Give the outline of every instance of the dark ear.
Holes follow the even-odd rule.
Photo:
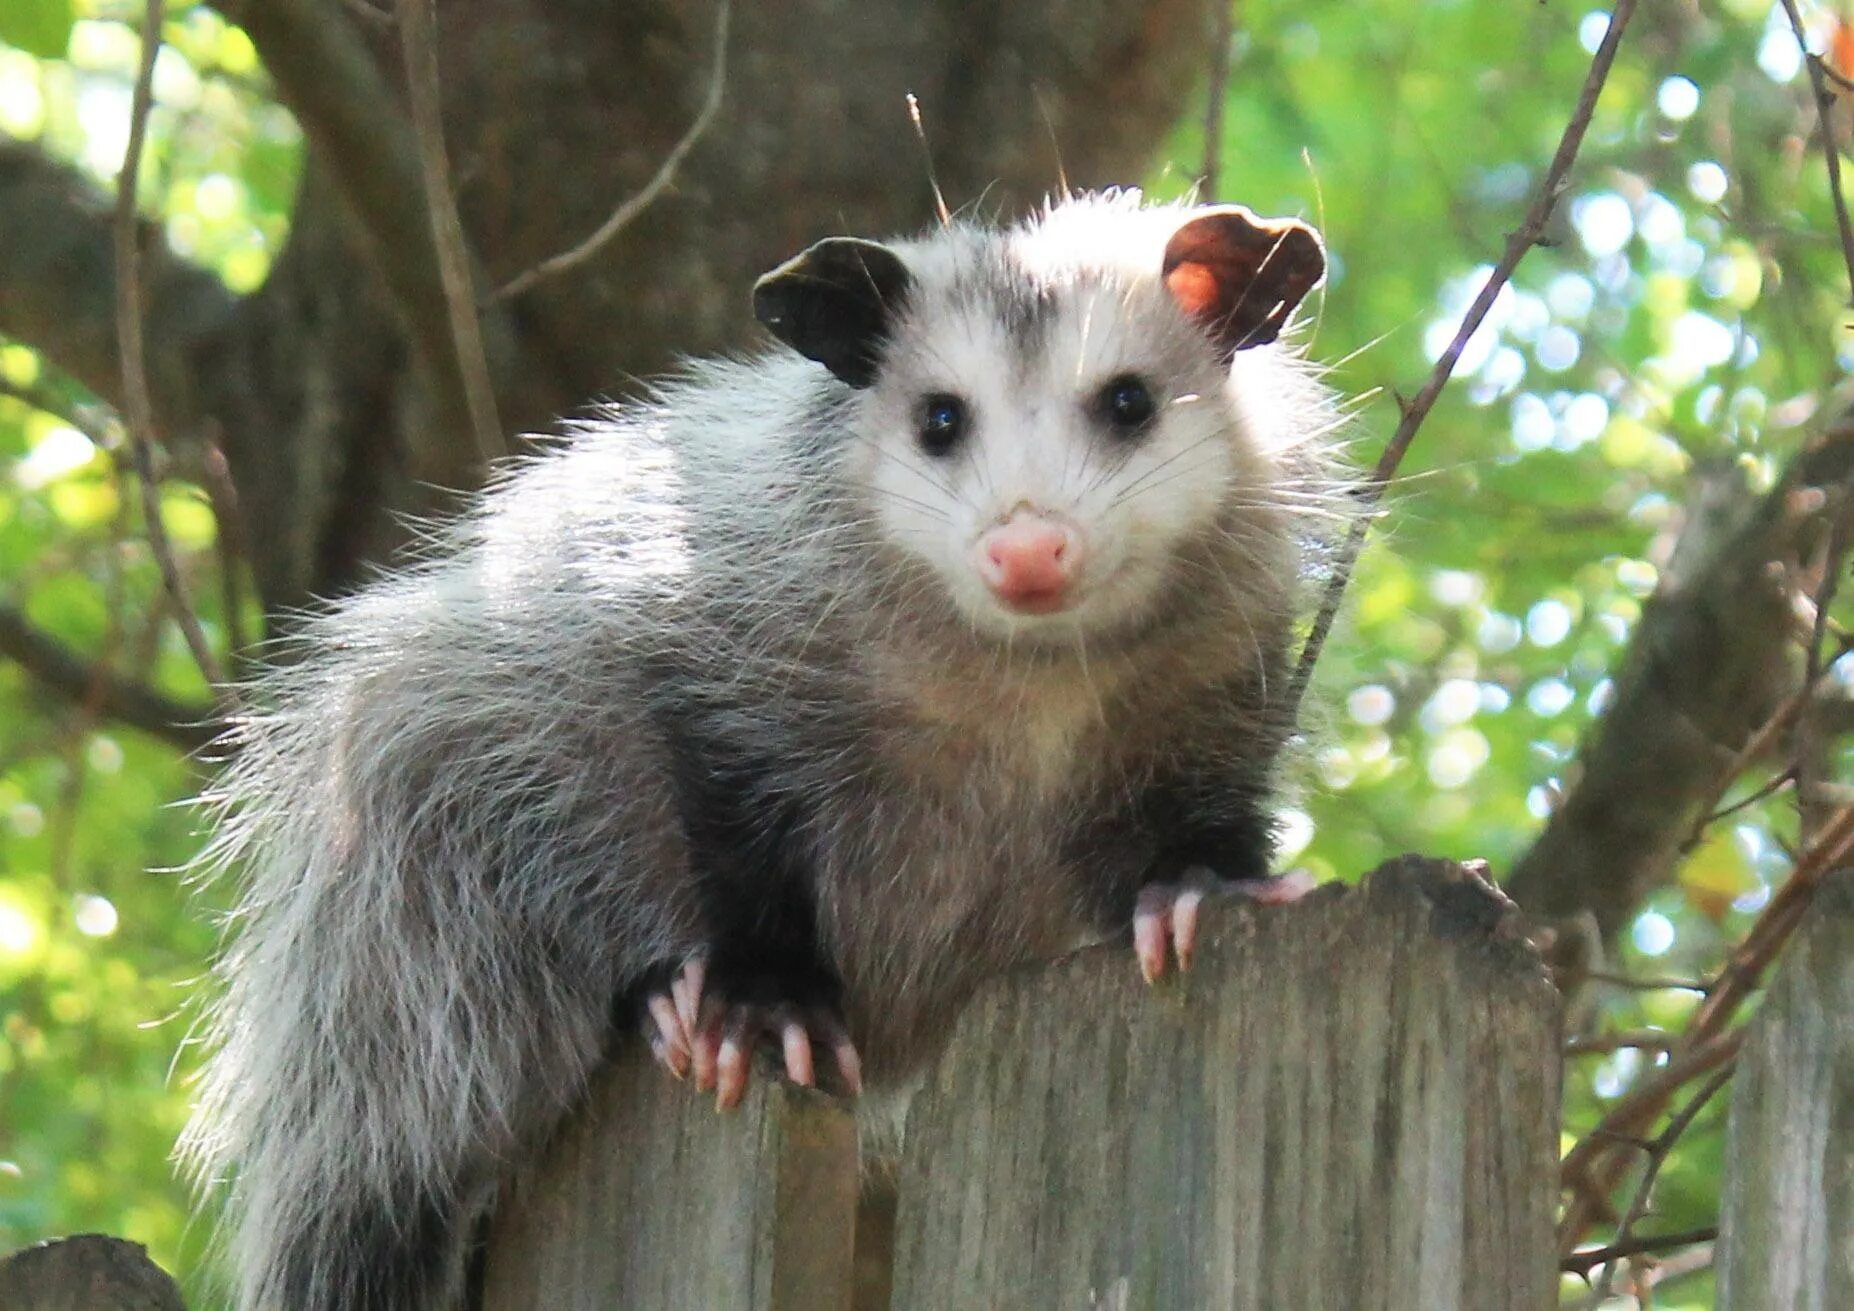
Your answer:
[[[1168,291],[1184,312],[1204,326],[1229,356],[1247,347],[1274,342],[1295,307],[1324,278],[1325,260],[1322,242],[1313,228],[1295,219],[1263,220],[1244,207],[1232,205],[1203,209],[1181,226],[1167,243],[1162,273]]]
[[[761,278],[752,290],[755,317],[777,337],[854,387],[867,387],[873,379],[882,344],[913,279],[895,252],[877,243],[851,238],[832,238],[821,241]]]

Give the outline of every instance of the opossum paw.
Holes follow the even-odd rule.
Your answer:
[[[1174,953],[1181,971],[1190,969],[1196,946],[1200,906],[1208,895],[1238,896],[1265,905],[1291,904],[1315,886],[1310,874],[1299,870],[1271,878],[1225,880],[1203,866],[1186,869],[1177,881],[1151,883],[1142,888],[1137,898],[1133,926],[1134,948],[1141,971],[1148,984],[1163,976]]]
[[[815,1047],[828,1048],[843,1088],[852,1095],[861,1091],[861,1060],[843,1022],[833,1009],[821,1006],[803,1006],[788,1002],[726,1002],[710,997],[701,1009],[701,1023],[693,1035],[692,1054],[695,1087],[700,1091],[715,1090],[718,1110],[731,1110],[741,1102],[748,1087],[753,1056],[763,1041],[779,1047],[785,1078],[802,1086],[817,1086]]]

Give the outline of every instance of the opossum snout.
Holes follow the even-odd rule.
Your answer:
[[[1027,509],[1019,509],[1004,522],[987,530],[976,543],[974,557],[978,573],[997,598],[1009,608],[1022,613],[1043,614],[1057,612],[1069,605],[1071,586],[1080,571],[1084,551],[1082,535],[1076,526],[1058,517]]]

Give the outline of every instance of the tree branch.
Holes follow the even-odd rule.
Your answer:
[[[128,427],[148,538],[185,639],[202,673],[216,689],[224,681],[217,656],[207,641],[182,580],[162,516],[154,458],[156,420],[146,372],[141,275],[141,243],[145,233],[136,211],[139,172],[152,96],[153,72],[162,41],[163,0],[147,0],[142,24],[140,65],[132,94],[130,131],[119,175],[113,229],[116,270],[116,322],[123,381],[123,415]]]
[[[416,136],[374,59],[344,12],[317,0],[228,0],[219,7],[245,29],[264,59],[282,101],[296,117],[320,163],[339,190],[362,243],[404,323],[410,343],[449,422],[466,431],[472,427],[464,378],[453,343],[452,323],[425,195]],[[491,313],[482,324],[490,375],[500,382],[516,364],[516,341],[504,315]]]
[[[1777,487],[1747,511],[1738,511],[1714,541],[1695,542],[1692,528],[1676,553],[1697,556],[1689,567],[1671,568],[1646,606],[1622,663],[1611,706],[1579,749],[1580,777],[1507,881],[1506,889],[1535,919],[1552,920],[1589,910],[1606,941],[1616,936],[1650,891],[1669,879],[1694,824],[1708,814],[1743,763],[1743,752],[1795,684],[1794,625],[1789,587],[1777,576],[1818,524],[1822,506],[1835,502],[1812,492],[1844,481],[1854,470],[1854,426],[1832,430],[1794,461]]]
[[[1597,1248],[1580,1250],[1560,1261],[1563,1272],[1587,1276],[1597,1266],[1636,1255],[1653,1254],[1709,1242],[1717,1238],[1717,1226],[1708,1226],[1685,1231],[1638,1237]]]
[[[1794,0],[1780,0],[1808,70],[1816,108],[1826,167],[1845,264],[1850,280],[1850,299],[1854,304],[1854,222],[1851,218],[1843,189],[1840,167],[1841,147],[1831,119],[1831,110],[1836,102],[1825,81],[1827,66],[1821,58],[1809,50],[1805,25]]]
[[[52,395],[43,386],[19,386],[0,376],[0,395],[57,419],[83,434],[99,449],[118,454],[123,441],[119,417],[100,406],[64,401]]]
[[[1422,424],[1450,378],[1458,359],[1525,255],[1538,243],[1564,189],[1635,5],[1635,0],[1617,0],[1569,121],[1521,226],[1508,237],[1502,257],[1463,316],[1455,335],[1420,390],[1407,403],[1400,400],[1401,420],[1362,491],[1363,505],[1344,542],[1287,692],[1286,710],[1289,723],[1297,718],[1298,708],[1341,603],[1370,522],[1367,512],[1381,498]]]
[[[479,457],[485,467],[506,450],[493,385],[490,379],[468,250],[451,185],[451,172],[444,137],[436,31],[435,0],[398,0],[399,35],[419,152],[422,182],[445,300],[453,354]]]
[[[1626,1149],[1641,1146],[1640,1134],[1659,1116],[1681,1084],[1733,1062],[1746,1035],[1745,1027],[1730,1027],[1737,1013],[1757,988],[1801,922],[1826,876],[1844,867],[1854,846],[1854,805],[1847,805],[1828,818],[1811,846],[1799,856],[1788,879],[1762,910],[1688,1022],[1667,1064],[1613,1105],[1600,1124],[1568,1151],[1561,1164],[1561,1181],[1572,1193],[1559,1222],[1561,1252],[1568,1254],[1609,1209],[1609,1196],[1626,1171]]]
[[[112,221],[106,200],[89,181],[30,146],[0,138],[0,331],[39,350],[90,391],[120,410],[123,399],[114,312],[117,288],[112,248]],[[239,302],[213,274],[174,258],[151,224],[139,221],[149,333],[148,379],[161,429],[176,457],[191,458],[191,440],[209,409],[207,372],[202,369],[233,320]]]
[[[1664,1052],[1670,1050],[1677,1041],[1677,1035],[1659,1030],[1634,1030],[1577,1037],[1567,1040],[1563,1048],[1565,1058],[1596,1054],[1607,1054],[1624,1049]]]
[[[708,129],[721,108],[726,81],[726,59],[729,36],[731,0],[720,0],[717,10],[709,89],[703,104],[687,130],[666,155],[653,176],[640,190],[626,198],[595,232],[571,248],[545,260],[508,281],[493,294],[498,301],[518,295],[544,279],[584,263],[633,222],[663,193],[674,179],[683,160]]]
[[[206,746],[218,733],[215,709],[209,705],[190,705],[165,696],[141,684],[104,671],[65,644],[36,628],[13,606],[0,604],[0,653],[18,665],[42,687],[75,706],[82,706],[94,693],[101,714],[190,751]]]
[[[1667,1125],[1646,1147],[1648,1158],[1633,1198],[1617,1229],[1596,1288],[1598,1303],[1608,1297],[1621,1260],[1645,1251],[1633,1230],[1646,1214],[1652,1200],[1655,1185],[1675,1146],[1703,1109],[1732,1078],[1734,1071],[1732,1063],[1715,1070],[1701,1087],[1671,1119]],[[1689,1242],[1708,1241],[1717,1237],[1716,1228],[1710,1232],[1699,1231],[1687,1236]],[[1656,1240],[1645,1241],[1667,1243],[1668,1235]]]

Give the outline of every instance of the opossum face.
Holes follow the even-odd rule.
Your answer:
[[[1241,535],[1269,511],[1270,463],[1249,425],[1231,364],[1239,352],[1272,343],[1291,310],[1324,273],[1323,253],[1313,231],[1293,221],[1266,223],[1240,208],[1150,209],[1112,200],[1065,204],[1037,223],[1002,234],[953,230],[896,250],[860,242],[826,242],[761,283],[762,320],[859,390],[855,442],[843,455],[851,483],[866,495],[867,511],[897,550],[928,566],[977,631],[1004,638],[1059,642],[1139,628],[1197,567],[1204,587],[1242,587],[1241,569],[1213,571],[1207,561],[1246,554],[1201,549],[1215,535]]]

